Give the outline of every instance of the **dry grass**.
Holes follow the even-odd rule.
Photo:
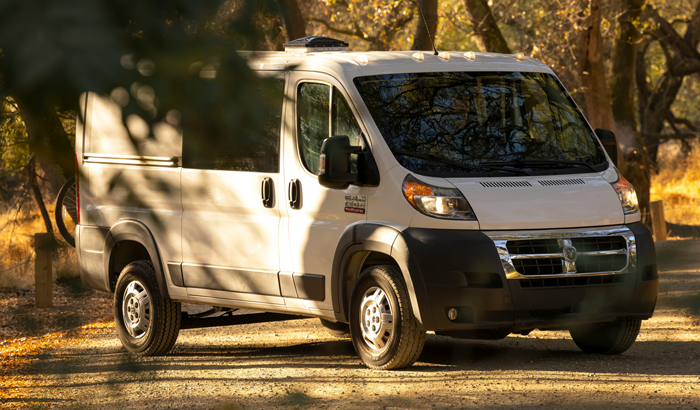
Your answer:
[[[687,156],[683,154],[679,143],[672,141],[662,144],[659,154],[659,173],[652,177],[651,194],[651,200],[663,200],[665,217],[667,221],[675,224],[700,226],[700,143],[692,143],[692,152]]]
[[[34,258],[33,234],[46,231],[43,220],[32,197],[27,194],[23,197],[16,198],[16,202],[9,204],[0,204],[0,288],[29,289],[34,286],[34,263],[30,261]],[[54,222],[53,228],[58,241],[58,246],[54,253],[53,264],[53,277],[58,280],[79,276],[75,249],[67,245],[62,239]],[[49,212],[53,219],[53,205],[47,204]]]

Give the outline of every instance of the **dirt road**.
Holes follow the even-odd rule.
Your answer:
[[[182,331],[172,354],[167,357],[136,359],[122,351],[113,329],[92,334],[78,343],[48,350],[28,367],[27,376],[36,379],[36,387],[26,387],[22,399],[5,399],[4,406],[16,406],[31,401],[52,405],[86,408],[218,408],[222,409],[279,408],[366,409],[383,408],[541,408],[545,407],[634,409],[645,408],[673,408],[696,409],[700,407],[700,241],[672,241],[659,244],[661,291],[654,319],[644,322],[637,344],[620,356],[587,355],[579,351],[566,332],[533,332],[528,336],[512,336],[500,341],[457,340],[429,334],[423,355],[413,367],[400,371],[374,371],[366,369],[356,356],[350,341],[331,337],[314,319],[254,325]]]

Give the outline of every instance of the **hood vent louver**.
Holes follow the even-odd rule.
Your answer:
[[[529,182],[525,181],[494,181],[492,182],[479,182],[483,187],[492,188],[510,188],[529,187],[533,186]]]
[[[587,184],[584,180],[580,179],[576,178],[578,179],[572,179],[550,180],[541,180],[537,181],[543,186],[556,186],[579,185]]]

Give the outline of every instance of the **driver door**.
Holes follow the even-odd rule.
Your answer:
[[[287,118],[288,123],[294,124],[284,138],[284,180],[287,197],[281,223],[286,230],[287,244],[290,254],[286,261],[282,261],[280,281],[284,275],[291,276],[299,299],[303,299],[303,306],[311,311],[317,310],[334,311],[331,290],[331,278],[333,259],[338,242],[346,227],[353,223],[366,220],[367,188],[350,185],[346,190],[338,190],[322,187],[318,181],[318,162],[321,145],[326,138],[335,135],[347,135],[352,145],[358,145],[363,130],[357,119],[354,108],[339,82],[329,76],[317,73],[291,72],[288,88],[288,101],[292,101],[293,109]],[[351,159],[356,168],[357,159]],[[293,302],[287,299],[288,306]]]

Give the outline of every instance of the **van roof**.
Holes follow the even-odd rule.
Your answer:
[[[432,51],[375,51],[371,52],[326,51],[322,52],[239,52],[243,57],[247,59],[251,68],[257,71],[283,71],[292,67],[296,71],[313,71],[334,74],[350,79],[358,76],[371,75],[422,72],[469,71],[518,72],[539,72],[553,74],[552,70],[544,63],[538,60],[522,56],[507,54],[455,51],[439,52],[448,54],[449,60],[434,55]],[[424,60],[420,61],[413,56],[418,53],[422,54]]]

